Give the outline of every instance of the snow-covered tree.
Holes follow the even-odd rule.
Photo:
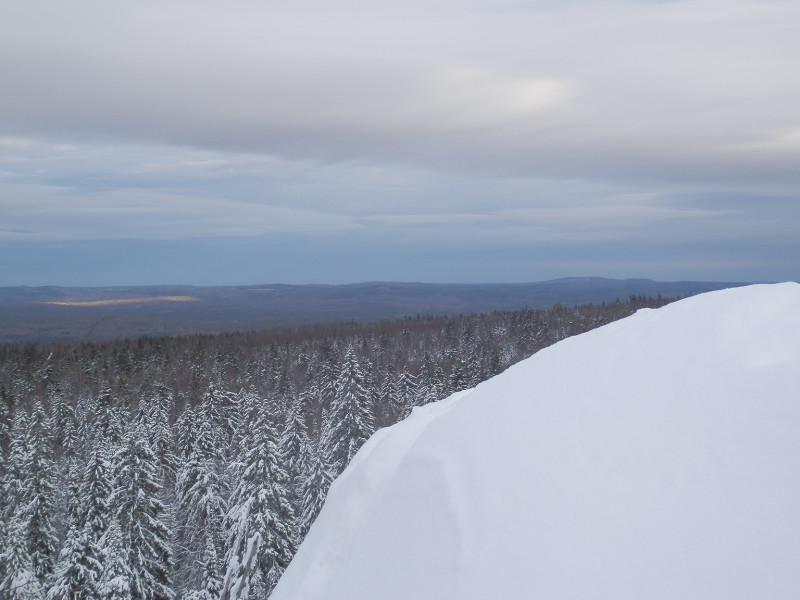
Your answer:
[[[6,536],[4,540],[4,550],[0,558],[0,562],[4,569],[5,575],[0,584],[0,596],[5,600],[40,600],[45,595],[41,582],[35,573],[28,545],[27,534],[24,521],[12,519],[6,527]]]
[[[1,506],[3,517],[2,551],[0,549],[0,597],[17,600],[40,599],[44,592],[42,585],[52,570],[55,558],[57,541],[52,521],[54,492],[52,484],[53,471],[52,456],[47,425],[47,419],[41,404],[37,403],[30,418],[23,410],[17,410],[14,416],[9,457],[2,484],[3,502]]]
[[[288,412],[281,437],[279,450],[282,456],[281,460],[289,477],[289,483],[294,512],[297,516],[301,513],[302,499],[301,491],[302,473],[302,458],[305,447],[308,443],[307,427],[304,413],[303,396],[295,396],[288,405]]]
[[[98,547],[91,539],[88,531],[80,531],[70,530],[54,575],[55,584],[50,588],[47,596],[48,600],[99,600],[98,586],[103,568],[102,562],[103,558],[98,551]]]
[[[180,465],[180,463],[188,458],[194,447],[196,436],[197,418],[197,413],[191,406],[187,405],[178,419],[176,423],[177,436],[176,443],[176,465]]]
[[[125,428],[125,419],[127,411],[123,411],[115,399],[112,391],[108,388],[104,388],[99,395],[95,407],[92,431],[95,438],[95,445],[108,451],[107,459],[114,455],[122,442]]]
[[[432,377],[429,371],[427,353],[425,353],[425,358],[420,367],[416,380],[417,387],[416,392],[417,398],[416,405],[423,405],[439,399],[440,398],[435,397],[435,390],[432,385]]]
[[[129,584],[131,596],[134,600],[170,600],[173,595],[168,574],[171,564],[171,552],[169,546],[170,533],[162,518],[164,507],[158,497],[161,487],[157,479],[158,467],[156,458],[146,438],[141,432],[134,430],[127,435],[122,446],[115,456],[113,462],[115,487],[111,499],[114,517],[119,526],[121,546],[126,550],[127,568],[130,572]]]
[[[24,479],[18,504],[15,519],[24,524],[29,554],[34,575],[43,584],[48,576],[52,573],[58,549],[58,543],[54,523],[54,499],[55,495],[54,482],[55,473],[50,436],[50,422],[41,404],[37,403],[34,408],[27,434],[26,448],[27,452],[23,468]]]
[[[396,420],[400,420],[406,417],[417,402],[417,383],[415,378],[406,368],[397,377],[394,387],[394,398],[393,407]]]
[[[6,450],[10,440],[12,420],[12,411],[10,398],[6,392],[5,386],[0,381],[0,463],[3,463],[0,467],[0,478],[4,475],[6,456]]]
[[[226,449],[238,424],[238,409],[237,394],[221,390],[218,385],[210,384],[197,410],[199,419],[211,425],[214,438],[214,443],[218,448]]]
[[[197,428],[197,436],[192,452],[178,473],[176,481],[175,520],[177,543],[176,563],[182,579],[189,587],[198,586],[203,575],[199,568],[204,553],[208,553],[207,543],[214,545],[215,553],[222,550],[221,525],[227,510],[226,495],[222,475],[222,457],[215,446],[212,424],[207,421],[202,421]]]
[[[124,546],[123,535],[119,524],[115,518],[111,523],[101,540],[103,563],[103,571],[98,586],[100,600],[130,600],[143,597],[140,595],[134,595],[133,582],[136,577],[129,566],[129,550]]]
[[[7,459],[3,461],[3,475],[0,481],[0,493],[4,501],[0,504],[0,590],[7,582],[7,577],[15,575],[12,568],[23,564],[19,555],[22,551],[27,556],[26,544],[21,542],[22,525],[14,519],[21,496],[24,476],[22,471],[26,456],[25,433],[28,427],[27,413],[19,409],[14,416],[13,423],[9,428],[9,449],[7,455]]]
[[[0,515],[7,524],[16,510],[21,498],[23,485],[25,477],[24,468],[28,453],[27,440],[28,442],[29,420],[28,415],[22,410],[16,410],[10,430],[10,438],[8,456],[3,465],[2,493],[4,502],[0,506]]]
[[[223,589],[223,580],[220,574],[220,561],[217,552],[215,542],[210,535],[207,538],[205,553],[200,564],[202,577],[199,589],[193,590],[185,596],[186,600],[219,600]]]
[[[112,471],[111,466],[105,458],[105,452],[99,449],[95,449],[83,475],[81,505],[84,509],[80,526],[87,530],[90,539],[95,542],[99,541],[105,533],[112,518],[112,510],[109,503],[112,492]]]
[[[257,568],[259,551],[262,539],[260,533],[256,532],[246,539],[241,556],[233,556],[228,566],[222,589],[222,600],[247,600],[250,596],[250,590],[254,572]],[[270,591],[264,590],[263,583],[259,590],[262,595],[268,595]]]
[[[109,505],[109,497],[112,491],[110,466],[104,457],[106,453],[96,448],[80,479],[76,481],[79,490],[71,519],[71,526],[68,532],[54,576],[54,582],[48,594],[49,600],[94,600],[100,597],[99,584],[104,569],[103,564],[105,557],[102,547],[102,540],[112,518]]]
[[[295,552],[294,529],[295,517],[290,497],[289,477],[283,466],[277,443],[277,433],[269,415],[262,411],[253,427],[248,444],[242,455],[237,485],[231,497],[226,522],[227,535],[225,560],[226,572],[223,597],[234,598],[234,587],[249,586],[260,594],[267,594],[274,586]],[[255,543],[257,549],[255,561],[250,569],[248,557]],[[248,582],[241,581],[246,573]]]
[[[298,473],[303,447],[306,443],[307,439],[307,428],[304,413],[303,397],[294,396],[288,404],[287,413],[280,441],[280,449],[284,456],[284,462],[287,470],[292,477],[296,477]]]
[[[146,406],[147,428],[150,445],[157,459],[162,478],[172,482],[177,467],[174,452],[173,434],[170,425],[170,415],[174,402],[173,395],[165,385],[159,385],[154,397],[150,398]]]
[[[359,364],[354,348],[350,347],[347,352],[335,383],[329,418],[323,433],[322,444],[328,463],[337,474],[342,471],[359,449],[374,431],[373,408],[373,391],[368,388],[366,382],[366,374]]]
[[[298,540],[302,540],[321,509],[331,483],[332,478],[326,466],[318,443],[310,442],[304,446],[304,450],[302,463],[303,471],[301,482],[301,510],[298,520]]]
[[[391,363],[385,372],[383,382],[378,393],[378,402],[377,411],[379,424],[386,425],[393,423],[395,419],[394,415],[396,398],[395,381],[395,375]]]

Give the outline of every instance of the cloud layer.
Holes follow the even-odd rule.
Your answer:
[[[800,236],[800,35],[800,5],[790,1],[719,0],[570,2],[492,0],[372,3],[302,1],[297,3],[196,1],[112,3],[88,0],[67,3],[5,3],[0,29],[0,207],[0,239],[6,243],[99,239],[156,240],[277,235],[358,236],[366,244],[388,236],[411,244],[473,241],[476,249],[586,246],[594,243],[661,244],[795,239]],[[785,276],[800,276],[797,264]]]

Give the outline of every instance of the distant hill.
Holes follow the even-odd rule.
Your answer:
[[[217,287],[173,286],[79,288],[65,287],[0,287],[0,343],[71,340],[97,340],[201,332],[260,330],[275,327],[355,320],[371,320],[421,314],[446,315],[546,307],[558,303],[568,305],[609,302],[632,295],[681,297],[719,289],[742,286],[746,282],[661,282],[645,279],[565,278],[542,282],[513,284],[444,284],[373,282],[342,285],[293,285],[271,284]]]

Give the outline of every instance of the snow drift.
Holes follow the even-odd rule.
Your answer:
[[[327,503],[273,595],[273,600],[570,599],[793,599],[800,591],[800,285],[788,283],[711,292],[637,315],[554,345],[477,387],[415,411],[407,420],[375,434],[331,488]]]

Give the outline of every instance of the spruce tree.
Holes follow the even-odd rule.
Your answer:
[[[40,580],[36,576],[28,545],[26,523],[22,520],[12,518],[6,527],[6,534],[3,553],[0,557],[0,564],[4,566],[5,575],[0,584],[0,596],[5,600],[41,600],[45,593]]]
[[[176,481],[175,517],[177,545],[179,549],[176,555],[176,559],[182,582],[190,587],[198,586],[203,575],[200,569],[202,556],[209,551],[206,544],[210,541],[214,546],[215,552],[222,550],[221,537],[222,522],[227,511],[226,496],[223,479],[221,475],[222,463],[220,454],[214,443],[213,427],[209,421],[202,421],[197,428],[197,436],[192,452],[178,473]]]
[[[177,435],[175,456],[176,454],[176,468],[180,468],[181,463],[189,457],[194,447],[196,436],[196,430],[198,418],[197,413],[191,406],[187,404],[183,412],[178,419],[176,425]]]
[[[302,541],[319,513],[326,497],[332,478],[326,466],[321,452],[319,443],[310,441],[304,446],[303,461],[303,475],[301,481],[301,510],[298,520],[298,541]]]
[[[89,537],[93,542],[98,543],[107,530],[112,518],[110,499],[113,489],[111,481],[112,471],[110,463],[105,459],[107,452],[97,447],[93,452],[92,457],[83,474],[83,492],[81,498],[81,504],[84,509],[83,516],[80,524],[82,528],[87,530]]]
[[[0,480],[5,474],[7,458],[7,453],[10,446],[10,441],[12,425],[12,409],[10,396],[6,393],[6,389],[2,382],[0,382]]]
[[[58,546],[54,522],[54,501],[55,495],[54,482],[55,472],[50,435],[51,426],[48,418],[41,404],[37,402],[34,408],[28,433],[27,454],[23,467],[24,479],[21,496],[17,508],[17,518],[25,524],[25,532],[33,573],[42,585],[53,570]]]
[[[23,469],[27,455],[27,434],[29,423],[27,414],[22,410],[17,410],[14,415],[13,423],[10,429],[8,459],[3,463],[4,468],[3,477],[0,483],[0,490],[4,502],[0,506],[0,527],[2,527],[2,536],[0,536],[0,582],[5,581],[8,576],[13,576],[12,564],[17,565],[23,564],[18,556],[22,551],[28,557],[27,545],[22,542],[21,534],[22,526],[16,518],[23,491],[23,484],[25,477]],[[21,545],[18,549],[11,543],[17,539]],[[11,556],[17,557],[12,561]]]
[[[158,385],[156,396],[149,400],[146,412],[150,445],[156,457],[162,479],[170,482],[174,480],[175,473],[177,466],[177,460],[174,454],[173,436],[170,425],[170,416],[174,402],[173,394],[163,385]]]
[[[229,502],[230,508],[226,518],[226,572],[223,597],[234,597],[234,588],[241,589],[245,585],[252,587],[258,594],[268,594],[274,586],[295,552],[294,527],[295,516],[290,498],[289,477],[283,466],[277,443],[277,433],[269,415],[265,412],[261,412],[252,428],[251,436],[240,460],[240,472],[237,485]],[[248,567],[254,545],[257,549],[252,567]]]
[[[109,453],[106,457],[109,461],[122,443],[125,428],[124,421],[127,411],[123,409],[115,399],[112,391],[108,388],[104,388],[100,393],[97,400],[94,413],[92,432],[95,439],[95,446],[103,448]]]
[[[404,419],[411,411],[414,405],[418,403],[417,394],[417,382],[413,375],[405,368],[397,378],[394,387],[395,396],[394,397],[394,412],[396,421]]]
[[[142,596],[134,595],[133,582],[136,577],[130,568],[129,559],[129,550],[124,546],[123,536],[120,526],[116,519],[113,519],[101,540],[103,563],[103,571],[98,586],[99,600],[131,600]]]
[[[213,443],[219,448],[227,448],[237,427],[238,403],[236,394],[218,389],[218,385],[210,384],[198,408],[199,420],[211,424],[214,438]]]
[[[110,466],[104,457],[105,453],[99,449],[95,449],[79,483],[80,489],[71,528],[68,533],[55,574],[55,582],[48,595],[49,600],[94,600],[100,597],[99,585],[104,569],[103,564],[106,558],[102,546],[103,537],[112,518],[108,502],[112,490]]]
[[[396,400],[395,377],[393,371],[389,370],[385,374],[383,383],[378,394],[379,399],[378,406],[379,424],[383,426],[389,425],[395,422],[396,404]]]
[[[417,388],[417,405],[423,405],[438,400],[436,396],[435,390],[432,384],[432,377],[429,370],[427,352],[425,356],[416,378]]]
[[[0,582],[0,597],[16,600],[41,599],[44,595],[43,582],[52,570],[56,549],[56,541],[52,518],[52,506],[53,490],[50,479],[53,474],[53,470],[45,415],[41,404],[37,403],[31,418],[22,410],[15,411],[11,440],[9,459],[3,481],[3,526],[4,532],[0,557],[0,568],[2,575]]]
[[[304,399],[300,396],[294,396],[288,407],[288,412],[281,437],[279,450],[281,454],[281,459],[289,478],[290,496],[293,506],[294,515],[300,515],[302,502],[301,490],[302,472],[302,460],[304,448],[308,443],[307,428],[302,403]]]
[[[103,557],[98,551],[98,547],[90,538],[88,531],[77,532],[72,528],[68,535],[58,566],[54,575],[55,583],[51,588],[47,596],[48,600],[99,600],[98,584],[103,570],[102,561]]]
[[[199,589],[193,590],[186,595],[186,600],[219,600],[222,593],[222,587],[223,581],[220,575],[220,563],[216,548],[215,542],[211,536],[207,536],[206,549],[200,565],[202,577]]]
[[[359,364],[354,350],[351,346],[347,352],[335,383],[330,412],[322,440],[323,447],[328,463],[337,475],[344,469],[358,450],[374,431],[372,392],[366,385],[366,375]]]
[[[164,507],[158,497],[161,487],[157,479],[158,469],[157,460],[144,434],[135,430],[127,435],[122,446],[115,456],[113,462],[115,487],[111,499],[114,517],[119,524],[120,542],[125,551],[126,566],[130,573],[130,592],[132,600],[171,600],[173,595],[168,574],[171,566],[171,553],[168,542],[170,533],[162,518]]]

